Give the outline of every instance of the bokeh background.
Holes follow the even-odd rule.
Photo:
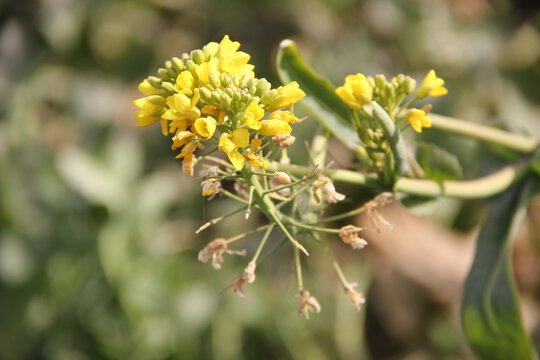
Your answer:
[[[398,230],[366,233],[370,246],[360,254],[335,241],[333,249],[349,276],[369,293],[364,311],[357,312],[341,289],[326,257],[317,250],[306,262],[306,287],[321,301],[322,312],[307,321],[297,314],[290,252],[281,249],[258,268],[257,280],[247,288],[248,302],[221,290],[244,268],[246,259],[229,257],[220,272],[197,261],[197,252],[211,239],[251,228],[263,219],[254,216],[248,221],[235,217],[195,237],[194,232],[203,222],[236,206],[225,199],[203,200],[198,183],[186,177],[158,128],[136,128],[133,115],[138,83],[168,59],[229,35],[251,55],[258,75],[278,84],[272,61],[280,40],[292,37],[308,63],[338,86],[349,73],[394,75],[403,72],[420,80],[431,67],[447,80],[449,95],[434,102],[435,111],[536,136],[540,133],[540,14],[536,0],[363,0],[231,0],[0,0],[0,359],[97,359],[462,359],[471,357],[462,338],[457,314],[461,285],[472,258],[476,225],[488,206],[482,201],[440,201],[417,207],[413,216],[401,205],[390,206],[385,214]],[[540,205],[535,202],[519,235],[515,251],[516,269],[527,327],[537,346],[540,292]],[[514,155],[458,138],[426,131],[423,140],[433,141],[459,155],[466,178],[486,173]],[[290,151],[294,161],[307,162],[302,140]],[[371,196],[360,189],[339,187],[354,201]],[[296,131],[308,140],[313,127],[307,119]],[[348,165],[338,144],[332,148],[339,165]]]

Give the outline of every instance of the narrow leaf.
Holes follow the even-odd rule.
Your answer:
[[[290,40],[283,40],[280,45],[276,59],[276,65],[278,74],[281,80],[284,84],[294,81],[298,82],[299,86],[307,95],[299,102],[309,113],[312,117],[318,121],[339,140],[349,148],[355,151],[360,147],[360,140],[353,126],[353,122],[351,112],[345,103],[335,94],[334,89],[330,82],[317,74],[310,68],[306,64],[297,50],[294,42]]]
[[[511,251],[511,241],[524,215],[526,202],[529,198],[538,192],[538,179],[533,176],[526,182],[518,183],[497,198],[492,207],[480,231],[474,261],[466,281],[462,304],[462,325],[467,339],[472,349],[479,358],[492,360],[537,359],[522,322],[517,290],[512,270]]]

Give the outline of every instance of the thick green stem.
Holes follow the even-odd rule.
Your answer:
[[[411,194],[434,197],[438,196],[468,199],[477,199],[489,197],[497,194],[505,190],[510,185],[522,177],[526,172],[529,166],[527,160],[516,164],[507,166],[489,175],[471,180],[437,182],[437,181],[422,179],[416,179],[404,177],[398,179],[394,186],[394,191]],[[348,170],[340,170],[326,170],[325,174],[337,182],[385,190],[387,189],[382,179],[372,174],[363,174]],[[281,165],[277,163],[269,163],[268,167],[275,171],[287,171],[298,176],[306,175],[310,170],[310,168],[293,165]]]
[[[515,134],[505,131],[486,126],[449,117],[431,113],[429,116],[433,128],[466,136],[490,143],[503,146],[510,149],[525,153],[532,153],[539,145],[537,141],[531,137]]]

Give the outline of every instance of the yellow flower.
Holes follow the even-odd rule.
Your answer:
[[[295,81],[294,81],[284,86],[281,86],[277,89],[278,95],[284,97],[280,101],[273,105],[269,110],[270,111],[281,109],[291,105],[295,103],[306,95],[299,87],[299,84]]]
[[[417,98],[421,99],[429,95],[432,96],[442,96],[448,93],[448,90],[444,86],[444,80],[436,76],[435,70],[431,69],[426,76],[423,81],[419,89],[417,90],[416,95]]]
[[[203,63],[199,65],[196,65],[195,70],[196,73],[199,81],[199,87],[209,83],[209,74],[213,72],[218,74],[218,63],[217,58],[212,58],[210,61]]]
[[[193,121],[200,117],[201,113],[197,106],[196,106],[200,97],[199,90],[195,88],[192,99],[186,95],[177,93],[168,97],[166,102],[170,109],[163,113],[162,118],[167,120],[171,120],[170,128],[170,132],[180,131],[184,131],[191,125]]]
[[[416,132],[422,132],[422,127],[427,128],[431,127],[431,123],[430,119],[425,116],[426,115],[424,111],[419,109],[409,109],[405,115],[405,120],[407,120],[411,125]]]
[[[252,152],[248,151],[244,155],[249,165],[255,167],[260,167],[264,170],[268,169],[267,168],[267,164],[265,160],[261,158],[257,155]]]
[[[283,134],[290,134],[292,130],[291,126],[285,121],[281,120],[264,120],[260,122],[261,126],[257,133],[266,136],[271,136]]]
[[[233,74],[237,74],[241,75],[249,71],[250,77],[255,77],[253,72],[254,66],[249,64],[248,63],[250,59],[250,55],[241,51],[237,51],[240,46],[240,42],[234,42],[230,40],[228,35],[225,35],[219,45],[221,50],[219,62],[219,66],[220,70],[229,73]]]
[[[195,79],[190,71],[182,71],[178,76],[176,80],[175,89],[177,91],[182,94],[186,94],[192,91],[195,83]]]
[[[296,116],[289,111],[275,111],[267,118],[270,120],[281,120],[286,122],[290,124],[291,123],[295,123],[301,121]]]
[[[147,95],[154,95],[159,93],[161,91],[160,90],[153,87],[147,79],[143,80],[138,86],[138,90],[144,94]]]
[[[152,95],[147,97],[138,99],[132,103],[140,109],[135,115],[137,122],[137,126],[147,126],[151,125],[161,118],[163,110],[165,105],[165,99],[161,96],[156,95]],[[161,123],[162,133],[167,136],[167,120],[161,119]]]
[[[336,94],[348,105],[353,109],[357,110],[361,109],[364,104],[369,103],[372,99],[373,93],[373,89],[364,75],[360,73],[354,75],[349,75],[345,78],[345,82],[343,86],[339,87],[335,90]]]
[[[252,101],[248,106],[244,112],[239,115],[240,121],[246,124],[249,128],[257,130],[261,128],[261,122],[258,121],[263,118],[265,111],[260,107],[258,105],[256,101]]]
[[[217,123],[216,120],[211,117],[207,117],[205,118],[200,118],[195,120],[194,125],[195,129],[202,137],[207,138],[211,137],[214,133],[215,132]]]
[[[249,143],[249,131],[246,129],[235,129],[231,134],[227,133],[223,133],[220,138],[218,147],[222,151],[227,154],[228,158],[237,170],[241,170],[244,166],[244,157],[239,153],[237,149],[247,146]]]
[[[206,115],[210,115],[216,117],[220,115],[221,111],[216,107],[212,105],[206,105],[201,109],[201,113],[205,114]]]

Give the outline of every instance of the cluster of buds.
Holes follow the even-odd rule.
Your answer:
[[[422,128],[431,128],[431,121],[427,116],[431,108],[429,104],[420,109],[410,107],[414,102],[427,96],[441,96],[446,94],[447,90],[444,86],[444,80],[438,77],[434,70],[430,70],[423,80],[420,86],[416,90],[416,81],[411,77],[401,74],[387,80],[385,76],[380,74],[374,77],[366,76],[361,73],[347,76],[343,85],[337,88],[335,92],[348,106],[352,111],[357,131],[365,149],[364,153],[366,161],[373,171],[380,172],[384,171],[385,158],[381,154],[388,154],[389,148],[387,134],[384,134],[382,124],[377,121],[373,113],[373,103],[378,104],[394,123],[396,127],[402,126],[403,130],[406,126],[410,126],[417,132],[422,132]],[[413,94],[412,98],[405,102],[406,97]]]

